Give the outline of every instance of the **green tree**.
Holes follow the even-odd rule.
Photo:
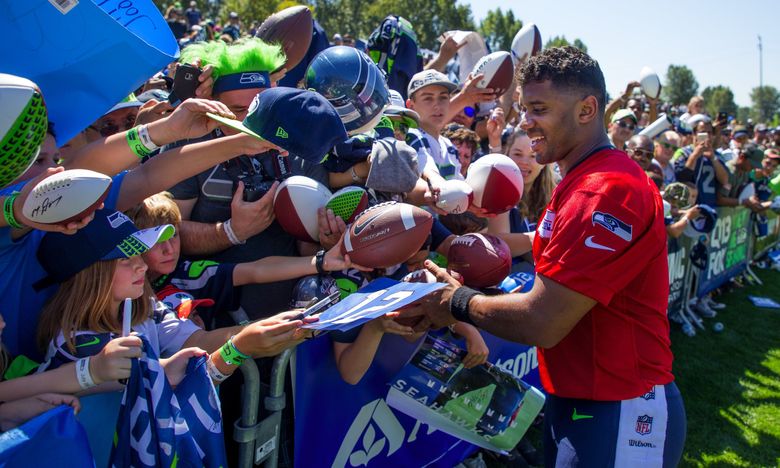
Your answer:
[[[479,32],[493,51],[510,51],[512,42],[517,32],[522,28],[523,24],[520,19],[516,19],[511,9],[504,13],[500,8],[488,12],[484,20],[480,23]]]
[[[702,96],[704,99],[706,112],[710,115],[714,117],[720,112],[725,112],[732,116],[736,116],[738,107],[734,101],[734,97],[733,93],[729,87],[721,85],[709,86],[702,91]]]
[[[751,116],[751,108],[746,106],[742,106],[737,108],[737,115],[736,117],[738,122],[744,125]]]
[[[768,122],[773,119],[780,109],[780,94],[776,88],[772,86],[764,85],[766,86],[753,88],[751,92],[751,100],[753,104],[751,115],[759,122]]]
[[[666,100],[676,105],[687,104],[691,97],[697,94],[699,85],[694,76],[693,72],[686,65],[669,65],[663,90]]]
[[[569,42],[563,35],[550,38],[545,45],[544,48],[560,47],[569,46],[573,46],[587,53],[588,49],[584,42],[577,37],[573,42]]]

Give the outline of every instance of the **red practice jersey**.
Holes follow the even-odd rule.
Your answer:
[[[668,296],[667,242],[662,201],[658,190],[637,164],[621,151],[607,148],[591,155],[570,171],[556,188],[544,214],[538,224],[533,250],[538,273],[598,302],[556,346],[539,350],[541,380],[547,392],[560,397],[610,401],[634,398],[646,393],[652,386],[673,381],[668,319],[666,315]]]

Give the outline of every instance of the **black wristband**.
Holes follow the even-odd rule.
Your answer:
[[[323,267],[324,262],[325,250],[320,250],[316,253],[315,258],[315,266],[318,273],[318,274],[322,275],[326,274],[326,272]]]
[[[461,285],[454,293],[450,300],[450,313],[456,320],[476,326],[469,314],[469,302],[474,296],[483,294],[478,291]]]

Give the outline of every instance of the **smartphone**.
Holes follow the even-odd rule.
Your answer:
[[[701,132],[703,133],[697,133],[696,136],[696,143],[705,142],[709,139],[709,134],[705,132]]]
[[[169,101],[172,106],[176,107],[184,100],[195,97],[195,92],[199,84],[199,77],[202,71],[201,69],[193,65],[187,64],[180,64],[177,69],[174,77],[173,84],[169,97]]]

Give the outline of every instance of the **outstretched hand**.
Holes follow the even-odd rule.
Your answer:
[[[432,328],[435,329],[442,328],[456,322],[456,320],[451,314],[449,308],[450,300],[456,289],[463,285],[444,269],[440,268],[430,260],[426,260],[424,264],[425,268],[437,277],[437,282],[447,283],[446,287],[437,290],[427,295],[423,299],[407,308],[398,311],[398,319],[413,319],[416,317],[421,318],[413,326],[414,331],[418,332],[427,330]]]

